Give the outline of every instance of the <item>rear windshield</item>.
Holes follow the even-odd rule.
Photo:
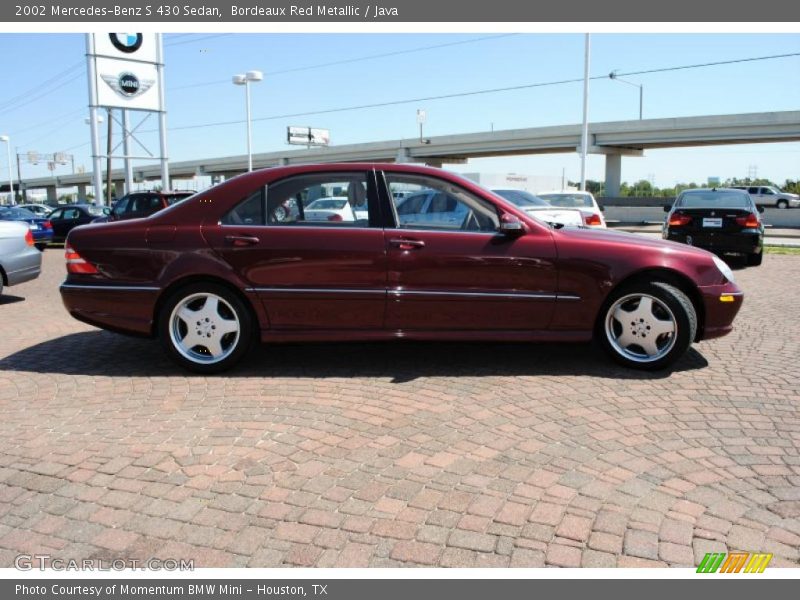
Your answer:
[[[593,206],[592,198],[585,194],[578,194],[560,193],[558,194],[539,194],[538,197],[544,200],[553,206],[564,208],[592,208]]]
[[[520,190],[493,190],[496,194],[509,201],[515,205],[521,208],[539,206],[548,206],[547,202],[539,198],[528,192]]]
[[[684,193],[677,199],[676,207],[689,208],[706,208],[710,207],[741,208],[748,209],[751,207],[749,195],[745,193],[732,191],[700,191],[696,192]]]
[[[0,219],[11,220],[24,220],[37,218],[37,215],[28,210],[14,207],[15,208],[0,208]]]
[[[347,203],[347,199],[320,199],[311,203],[307,208],[310,209],[332,209],[336,210],[344,208],[345,204]]]
[[[110,214],[110,208],[102,206],[90,205],[85,208],[89,214],[93,216],[102,216]]]

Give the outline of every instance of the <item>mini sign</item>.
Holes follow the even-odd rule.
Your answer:
[[[330,131],[326,129],[289,126],[287,129],[287,140],[288,144],[314,146],[326,146],[330,144]]]

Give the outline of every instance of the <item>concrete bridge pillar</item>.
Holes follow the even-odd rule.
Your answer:
[[[125,181],[119,180],[114,182],[114,189],[116,198],[121,198],[125,193]]]
[[[57,190],[56,186],[52,185],[46,187],[46,195],[48,203],[57,203]]]
[[[77,184],[77,195],[79,202],[83,202],[87,200],[87,184]]]
[[[605,185],[604,196],[609,197],[615,197],[620,194],[622,154],[606,154],[605,161]]]

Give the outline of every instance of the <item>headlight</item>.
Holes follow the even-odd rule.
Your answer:
[[[723,260],[716,256],[712,256],[714,263],[720,272],[727,280],[731,282],[735,282],[735,278],[733,272],[727,263],[726,264]]]

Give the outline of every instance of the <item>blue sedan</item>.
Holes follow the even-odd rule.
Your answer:
[[[53,228],[51,223],[47,218],[43,218],[38,216],[32,212],[22,208],[16,207],[0,206],[0,220],[7,221],[27,222],[33,236],[35,245],[39,250],[43,250],[53,240]]]

